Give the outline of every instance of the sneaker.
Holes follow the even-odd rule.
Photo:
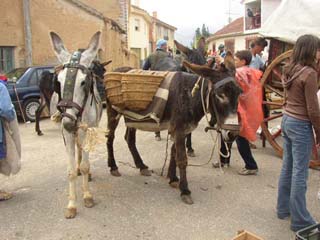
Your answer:
[[[161,141],[161,137],[159,136],[155,136],[155,140],[157,141]]]
[[[238,174],[241,175],[256,175],[258,173],[258,169],[250,169],[242,168],[239,172],[238,170]]]
[[[257,149],[257,146],[253,143],[249,142],[249,145],[251,149]]]

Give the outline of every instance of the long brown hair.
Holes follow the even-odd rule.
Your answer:
[[[317,50],[320,49],[320,39],[313,35],[307,34],[299,37],[293,49],[293,52],[290,63],[287,69],[286,74],[287,75],[293,75],[292,71],[294,67],[298,64],[302,66],[309,66],[315,68]]]

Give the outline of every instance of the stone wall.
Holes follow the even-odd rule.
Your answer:
[[[57,60],[52,48],[49,36],[50,31],[56,32],[62,39],[66,47],[69,51],[73,51],[79,48],[86,48],[93,34],[98,31],[102,31],[102,35],[99,53],[100,60],[105,61],[111,59],[113,62],[109,69],[125,65],[135,67],[137,67],[138,62],[135,55],[130,53],[127,49],[125,40],[125,35],[111,24],[110,16],[120,16],[120,6],[119,11],[115,8],[109,8],[105,7],[102,14],[93,7],[99,7],[98,4],[107,2],[113,6],[119,6],[118,0],[99,1],[83,0],[80,1],[74,0],[32,0],[30,3],[30,10],[32,41],[32,47],[33,65],[57,64]],[[15,46],[15,67],[23,66],[23,61],[25,57],[25,42],[24,29],[23,6],[23,0],[0,0],[0,9],[7,9],[1,14],[0,23],[0,46]],[[80,2],[96,4],[86,9],[77,4]]]
[[[0,22],[0,46],[15,47],[14,51],[15,59],[15,66],[19,66],[21,61],[22,65],[24,62],[25,52],[24,48],[25,44],[24,39],[24,26],[23,9],[22,0],[0,0],[0,9],[4,9],[1,13]]]

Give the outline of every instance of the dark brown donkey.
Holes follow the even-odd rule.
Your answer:
[[[174,142],[171,149],[171,156],[168,174],[172,186],[179,184],[182,201],[188,204],[192,204],[191,192],[188,187],[186,170],[187,166],[187,158],[185,144],[185,139],[186,135],[196,128],[199,122],[205,114],[202,106],[201,91],[204,99],[208,99],[208,104],[207,111],[218,119],[220,124],[225,122],[231,115],[236,115],[238,102],[238,97],[241,91],[234,78],[235,72],[233,57],[228,55],[225,59],[225,61],[218,70],[213,70],[206,66],[202,66],[191,64],[184,62],[184,66],[190,69],[198,75],[183,72],[177,72],[172,80],[169,90],[169,94],[163,118],[161,120],[160,129],[167,129],[174,138]],[[109,131],[107,143],[108,155],[108,164],[111,169],[112,175],[120,176],[114,157],[113,144],[115,136],[115,131],[119,122],[118,112],[113,109],[107,97],[107,104],[108,126]],[[144,122],[134,122],[136,128],[133,128],[132,121],[130,123],[126,121],[127,129],[125,137],[130,151],[134,159],[136,167],[139,168],[143,175],[149,169],[143,162],[136,148],[136,129],[145,130]],[[193,98],[191,92],[199,77],[199,75],[203,76],[203,88],[197,92]],[[180,182],[176,174],[176,166],[178,166],[180,173]],[[153,132],[158,129],[149,129]],[[208,92],[210,85],[212,90]]]

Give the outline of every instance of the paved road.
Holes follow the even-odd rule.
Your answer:
[[[45,135],[41,137],[36,136],[33,124],[21,124],[23,151],[22,169],[19,174],[10,178],[0,177],[0,189],[6,189],[14,192],[14,198],[6,202],[0,202],[0,239],[28,239],[32,240],[67,239],[118,239],[187,240],[191,239],[230,240],[241,229],[247,229],[268,240],[280,240],[293,239],[294,234],[289,230],[289,221],[279,221],[275,216],[275,207],[277,191],[277,182],[282,160],[277,158],[270,147],[253,150],[260,167],[259,176],[238,176],[237,172],[243,164],[235,148],[233,151],[232,166],[223,172],[208,165],[201,167],[188,167],[189,183],[195,204],[188,206],[181,202],[178,191],[169,187],[166,179],[159,176],[165,155],[166,141],[156,142],[152,133],[138,132],[138,147],[145,162],[154,172],[152,177],[140,176],[138,170],[131,168],[133,162],[123,138],[125,129],[122,121],[117,132],[117,138],[115,142],[115,154],[123,177],[118,178],[112,177],[106,169],[106,149],[104,144],[100,145],[91,157],[91,166],[93,177],[91,187],[96,204],[92,209],[84,208],[80,195],[80,178],[78,187],[79,203],[77,218],[67,221],[62,214],[67,202],[67,165],[65,149],[58,127],[48,119],[41,121],[41,126]],[[189,161],[193,164],[205,163],[208,159],[211,151],[212,141],[208,134],[203,131],[205,125],[203,121],[193,135],[193,141],[197,156]],[[309,209],[318,221],[320,220],[319,203],[316,196],[320,184],[319,172],[311,170],[309,183],[308,200]],[[106,118],[104,114],[101,126],[106,126]]]

